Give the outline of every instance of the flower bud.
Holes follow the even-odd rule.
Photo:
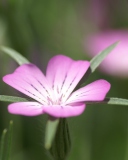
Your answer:
[[[67,120],[63,118],[64,119],[60,119],[56,134],[50,150],[51,155],[52,155],[55,160],[65,160],[67,158],[69,151],[70,153],[71,143],[69,131],[68,124]]]

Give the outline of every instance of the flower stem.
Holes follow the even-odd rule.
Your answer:
[[[46,149],[50,149],[52,145],[52,143],[55,137],[57,129],[59,123],[59,119],[54,119],[56,118],[49,117],[49,118],[46,125],[45,136],[45,147]]]

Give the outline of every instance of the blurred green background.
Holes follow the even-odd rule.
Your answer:
[[[44,73],[48,61],[51,57],[57,54],[63,54],[69,56],[74,59],[78,59],[89,60],[84,49],[84,40],[87,35],[97,30],[102,30],[107,27],[115,29],[118,28],[128,28],[128,16],[127,12],[128,6],[128,1],[93,0],[89,1],[79,0],[36,0],[0,0],[0,45],[6,45],[16,50],[29,59],[33,63],[40,67]],[[122,106],[101,105],[101,104],[87,106],[85,111],[81,116],[70,118],[68,118],[71,133],[72,143],[72,149],[68,160],[128,160],[128,107]],[[9,114],[7,110],[8,103],[4,103],[0,102],[0,134],[2,134],[3,129],[8,126],[10,119],[14,121],[12,149],[11,156],[12,160],[50,160],[50,156],[44,148],[43,141],[44,143],[44,133],[47,116],[45,115],[34,117],[27,117]],[[103,78],[109,81],[112,86],[108,96],[128,98],[128,79],[125,79],[114,77],[101,73],[97,70],[93,75],[91,75],[87,82],[88,83],[97,79]],[[16,91],[8,86],[2,81],[2,77],[7,74],[12,72],[18,66],[11,58],[0,52],[0,94],[13,95],[20,95]],[[99,10],[105,7],[107,11],[105,15],[107,17],[101,17],[102,23],[97,22],[95,17],[94,6],[99,4]]]

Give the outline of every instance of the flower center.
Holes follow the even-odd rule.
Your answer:
[[[55,96],[54,99],[50,97],[47,97],[47,101],[48,105],[58,105],[62,104],[62,100],[63,96],[62,94],[59,98],[59,94],[56,98]]]

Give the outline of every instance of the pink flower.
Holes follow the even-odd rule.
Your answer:
[[[116,48],[107,56],[105,60],[101,63],[100,68],[102,71],[107,73],[111,75],[119,76],[124,77],[128,77],[128,31],[124,30],[109,30],[111,31],[106,31],[97,33],[90,36],[86,39],[85,46],[86,51],[87,49],[87,55],[88,53],[91,58],[107,47],[113,43],[119,40],[120,42]]]
[[[55,56],[49,61],[46,72],[46,76],[33,64],[26,64],[22,65],[15,70],[14,73],[7,75],[3,77],[3,81],[9,85],[33,99],[34,101],[13,103],[8,106],[8,111],[13,114],[17,114],[29,116],[34,116],[46,113],[54,117],[67,117],[80,115],[84,110],[86,106],[86,101],[102,101],[105,97],[110,88],[110,84],[105,80],[98,80],[87,85],[73,92],[78,83],[89,68],[90,64],[88,61],[81,61],[83,60],[75,61],[68,57],[60,55]]]

